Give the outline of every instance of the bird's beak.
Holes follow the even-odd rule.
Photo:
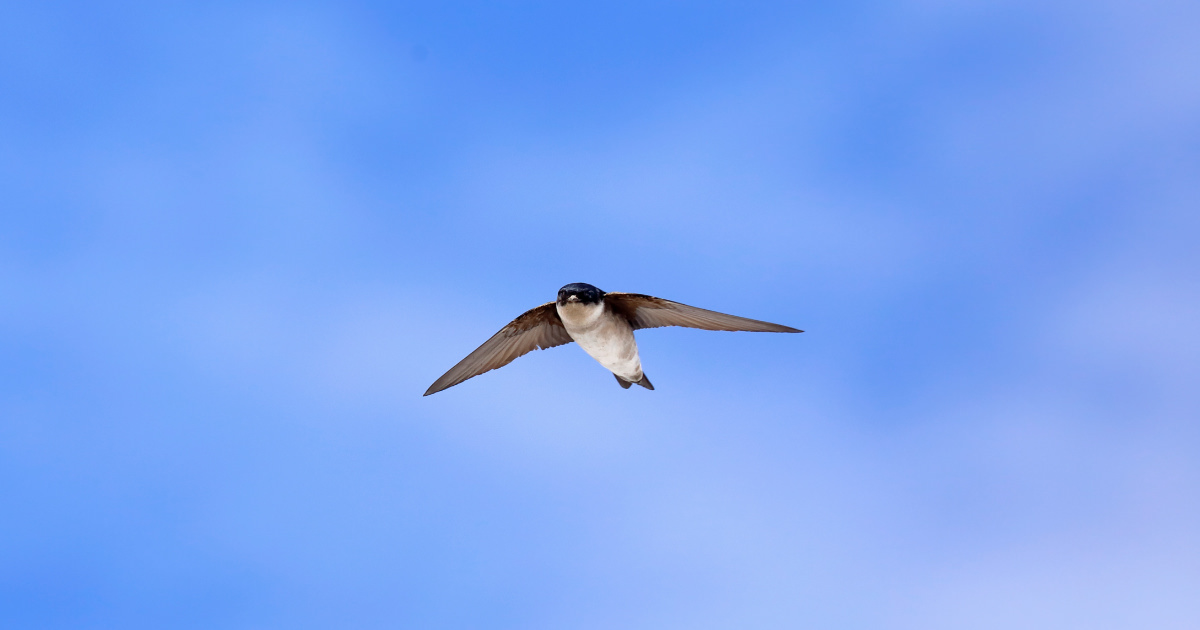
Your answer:
[[[570,295],[567,299],[568,302],[576,301],[575,302],[579,301],[579,299],[577,295]]]

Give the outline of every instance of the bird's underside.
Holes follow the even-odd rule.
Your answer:
[[[647,295],[630,293],[604,293],[589,285],[578,283],[560,289],[559,301],[546,303],[523,313],[499,331],[433,383],[426,392],[426,396],[451,387],[480,374],[506,365],[515,359],[536,349],[546,349],[577,341],[572,332],[586,351],[613,372],[621,387],[627,389],[635,383],[653,391],[653,386],[641,371],[634,343],[633,362],[619,364],[609,360],[600,348],[607,347],[611,333],[590,334],[590,329],[575,321],[572,309],[585,304],[594,311],[593,320],[604,322],[601,318],[609,318],[620,326],[598,327],[603,330],[624,328],[632,340],[632,331],[647,328],[679,326],[718,331],[779,332],[797,333],[802,331],[786,326],[707,310]],[[560,310],[567,313],[568,323],[564,323]],[[625,366],[636,364],[636,370]]]

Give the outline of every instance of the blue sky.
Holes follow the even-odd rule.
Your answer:
[[[15,3],[0,27],[0,444],[0,626],[15,628],[1146,628],[1191,628],[1200,573],[1200,253],[1200,11],[1192,2],[631,3],[615,6],[550,3]],[[514,316],[577,280],[805,328],[801,336],[646,330],[638,339],[656,391],[625,390],[575,346],[539,352],[427,399],[420,396],[432,381]]]

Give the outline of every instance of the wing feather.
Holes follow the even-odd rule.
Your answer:
[[[448,371],[430,386],[424,396],[449,388],[477,375],[506,365],[515,359],[536,349],[543,349],[563,345],[573,341],[565,329],[557,313],[554,302],[549,302],[524,313],[512,321]]]
[[[614,310],[626,316],[635,330],[639,329],[670,326],[679,326],[718,331],[782,332],[791,333],[798,333],[803,331],[787,326],[711,311],[643,294],[625,293],[606,293],[604,299]]]

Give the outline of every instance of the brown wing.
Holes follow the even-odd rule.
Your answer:
[[[606,293],[604,299],[614,311],[622,314],[628,319],[635,330],[639,329],[670,326],[679,326],[719,331],[783,332],[798,333],[803,331],[790,327],[721,313],[691,306],[647,295],[628,293]]]
[[[543,349],[563,345],[573,341],[565,329],[557,313],[554,301],[525,312],[504,327],[478,348],[453,367],[430,386],[424,396],[443,390],[483,373],[506,365],[515,359],[535,349]]]

